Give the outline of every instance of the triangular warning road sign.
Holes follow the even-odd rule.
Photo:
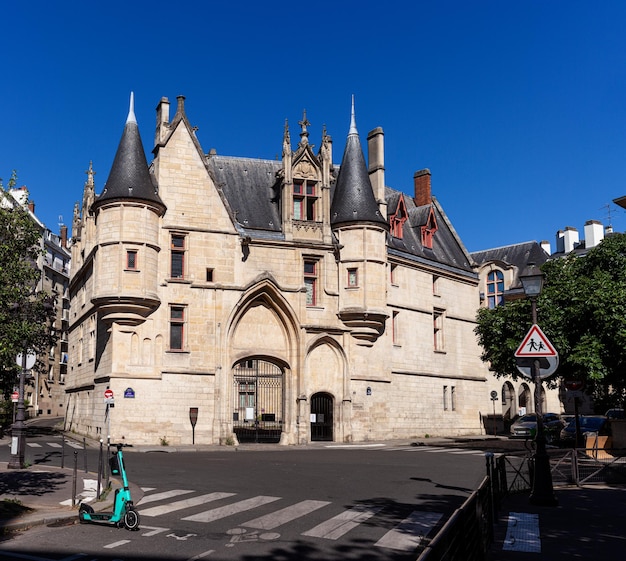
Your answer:
[[[539,327],[538,325],[534,324],[530,329],[515,353],[515,357],[545,357],[558,356],[558,354],[551,343]]]

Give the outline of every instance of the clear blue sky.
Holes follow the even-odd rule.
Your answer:
[[[616,231],[626,231],[625,213],[611,201],[626,194],[626,2],[561,0],[487,1],[452,0],[292,2],[279,0],[263,2],[51,1],[8,2],[1,8],[0,59],[3,116],[0,140],[0,175],[6,184],[12,169],[18,170],[19,184],[28,186],[39,218],[55,232],[60,218],[71,228],[73,203],[80,200],[89,162],[93,160],[97,193],[102,191],[124,126],[130,90],[135,92],[135,110],[146,151],[152,154],[156,106],[162,96],[169,97],[174,111],[177,94],[185,95],[188,116],[206,153],[213,147],[219,154],[273,159],[280,153],[285,118],[290,122],[294,145],[303,108],[310,122],[310,141],[318,147],[324,123],[334,140],[334,160],[339,163],[348,130],[351,94],[355,94],[357,123],[364,146],[367,132],[380,125],[385,131],[387,185],[411,194],[415,170],[431,169],[433,190],[468,250],[473,251],[534,239],[554,242],[556,231],[570,225],[582,232],[585,220],[611,221]]]

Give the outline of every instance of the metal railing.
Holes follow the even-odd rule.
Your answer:
[[[493,540],[494,510],[492,502],[493,497],[490,476],[485,476],[478,489],[472,493],[460,508],[456,510],[437,534],[424,549],[417,561],[461,560],[466,561],[481,561],[485,559],[490,545]]]

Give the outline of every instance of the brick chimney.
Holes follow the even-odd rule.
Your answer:
[[[432,204],[431,187],[431,173],[429,169],[424,169],[414,173],[414,189],[415,193],[414,200],[416,206],[423,206]]]
[[[67,226],[63,224],[60,228],[60,231],[61,245],[63,248],[67,248],[67,236],[68,230]]]
[[[30,200],[27,204],[28,208],[33,215],[35,215],[35,205],[34,201]]]

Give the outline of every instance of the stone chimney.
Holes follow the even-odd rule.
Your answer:
[[[429,169],[424,169],[414,173],[414,189],[415,193],[414,200],[416,206],[423,206],[432,204],[431,187],[431,173]]]
[[[540,247],[549,255],[551,255],[551,246],[549,242],[550,241],[544,240],[540,242]]]
[[[368,133],[367,139],[368,145],[368,172],[376,200],[379,202],[385,200],[385,178],[384,155],[384,133],[382,127],[377,127]]]
[[[168,131],[169,119],[169,108],[170,104],[167,97],[162,97],[156,109],[157,114],[156,118],[156,122],[155,145],[160,144],[164,139]]]
[[[604,238],[604,228],[601,222],[594,220],[590,220],[585,223],[584,228],[584,232],[585,246],[587,249],[592,248],[598,245]]]
[[[575,249],[579,244],[579,235],[577,229],[569,226],[564,229],[557,232],[556,246],[557,245],[556,252],[569,253]]]

